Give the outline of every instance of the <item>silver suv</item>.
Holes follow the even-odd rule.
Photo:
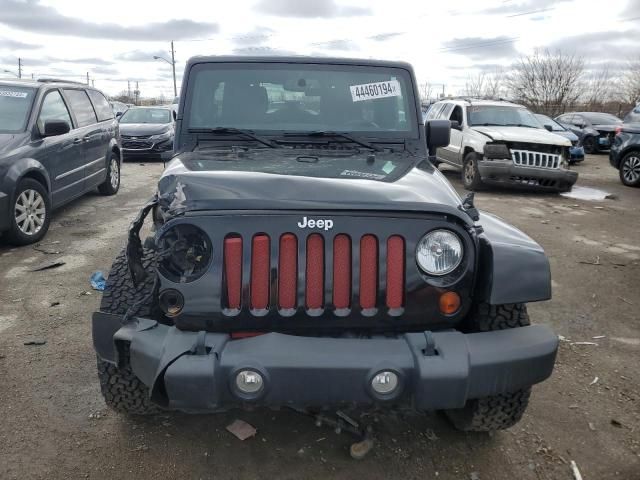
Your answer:
[[[546,130],[529,110],[520,105],[505,101],[470,99],[445,99],[434,104],[427,113],[426,120],[443,119],[452,121],[450,145],[437,150],[438,163],[445,163],[461,168],[463,184],[467,190],[477,190],[488,184],[516,186],[551,191],[569,191],[579,175],[568,168],[570,141]]]

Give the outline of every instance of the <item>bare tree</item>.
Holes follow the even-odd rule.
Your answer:
[[[560,51],[552,52],[545,50],[541,52],[537,51],[532,55],[521,57],[513,66],[511,74],[507,76],[507,84],[513,96],[519,101],[538,113],[544,113],[554,116],[562,113],[579,99],[581,92],[581,80],[584,70],[584,61],[581,57],[565,54]]]
[[[612,77],[609,66],[610,65],[606,64],[592,70],[586,77],[584,81],[583,94],[580,100],[585,104],[585,110],[603,110],[605,104],[612,100]]]
[[[640,102],[640,56],[638,59],[629,61],[628,66],[620,82],[621,86],[620,96],[622,101],[631,105],[634,105]]]
[[[419,85],[419,90],[422,102],[429,102],[431,99],[433,95],[433,86],[430,82],[426,82]]]
[[[497,98],[505,94],[502,81],[503,75],[502,70],[496,70],[493,74],[487,74],[486,72],[482,72],[474,76],[469,76],[464,88],[465,95],[476,97],[488,97]]]

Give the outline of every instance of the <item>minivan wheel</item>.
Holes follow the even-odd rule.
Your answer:
[[[47,232],[50,224],[51,208],[49,196],[43,185],[39,182],[30,178],[26,178],[19,182],[13,197],[13,203],[10,218],[11,225],[6,237],[9,242],[15,245],[25,245],[37,242],[43,238]]]
[[[100,193],[107,196],[116,194],[118,192],[120,185],[120,164],[118,154],[113,152],[110,159],[109,164],[107,171],[107,177],[103,183],[99,185],[98,189]]]
[[[619,167],[619,175],[622,183],[627,186],[636,187],[640,187],[640,152],[630,152],[623,157]]]

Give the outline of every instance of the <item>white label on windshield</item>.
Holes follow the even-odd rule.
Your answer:
[[[25,92],[12,91],[4,90],[0,90],[0,96],[5,97],[22,98],[26,98],[28,94]]]
[[[399,80],[389,80],[389,81],[350,86],[351,93],[353,102],[382,98],[402,96]]]

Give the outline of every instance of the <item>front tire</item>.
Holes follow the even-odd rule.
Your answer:
[[[144,267],[150,274],[136,287],[131,279],[124,249],[115,259],[106,283],[100,307],[101,312],[123,315],[135,304],[136,308],[135,315],[150,318],[160,318],[154,300],[154,278],[153,271],[155,259],[153,251],[144,250],[142,262]],[[101,392],[107,406],[121,413],[140,415],[151,415],[160,412],[159,407],[150,400],[149,388],[135,375],[131,368],[129,358],[129,344],[125,342],[119,352],[119,365],[115,365],[97,358],[98,375],[100,382]]]
[[[597,152],[597,146],[595,137],[591,136],[586,136],[583,140],[582,144],[586,154],[593,154]]]
[[[476,191],[481,190],[483,183],[478,169],[477,158],[477,154],[473,152],[469,152],[464,158],[462,172],[462,179],[464,188],[471,191]]]
[[[619,166],[619,174],[621,182],[626,186],[635,187],[640,187],[640,151],[635,151],[626,154],[622,159]]]
[[[489,432],[510,428],[520,421],[527,407],[531,392],[531,387],[526,387],[512,392],[475,399],[468,400],[465,406],[459,409],[451,409],[444,412],[455,428],[462,431]],[[476,309],[468,329],[477,332],[487,332],[531,325],[525,304],[512,304],[498,305],[480,304]]]
[[[39,182],[31,178],[25,178],[18,183],[15,193],[13,197],[12,208],[10,212],[10,227],[6,237],[9,243],[20,246],[35,243],[41,240],[46,234],[49,228],[52,210],[49,195],[44,186]]]
[[[119,156],[116,152],[112,152],[107,171],[107,177],[103,183],[98,186],[98,190],[102,195],[109,196],[114,195],[119,191],[121,177]]]

